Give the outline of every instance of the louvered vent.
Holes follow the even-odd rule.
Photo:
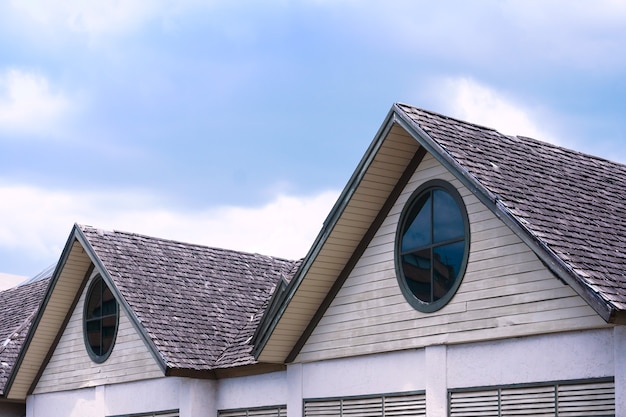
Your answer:
[[[222,410],[218,411],[218,417],[287,417],[287,413],[286,406],[274,406],[270,407],[263,407],[246,409],[226,410]]]
[[[360,397],[350,397],[333,399],[311,400],[306,400],[304,407],[304,417],[354,417],[387,417],[406,416],[419,417],[426,416],[425,407],[425,397],[424,393],[413,393],[409,394],[396,394]]]
[[[467,390],[450,392],[450,417],[507,417],[512,416],[557,417],[603,417],[615,415],[615,390],[613,381],[591,381],[582,383],[561,383],[526,386],[494,388],[473,391]]]
[[[395,396],[386,396],[384,399],[384,417],[409,416],[426,416],[426,411],[425,394],[418,394]]]
[[[499,417],[499,390],[495,389],[493,390],[487,390],[467,392],[452,392],[450,396],[450,415],[453,417]]]
[[[614,382],[606,382],[602,383],[596,383],[569,385],[558,385],[558,416],[563,417],[586,416],[611,416],[615,415],[615,389]]]
[[[556,408],[555,399],[555,386],[544,386],[534,387],[530,387],[503,389],[500,392],[500,400],[501,416],[514,416],[527,415],[541,417],[554,417]]]
[[[111,417],[179,417],[179,410],[167,410],[169,411],[153,412],[148,413],[132,414],[128,414],[121,416],[108,416]]]

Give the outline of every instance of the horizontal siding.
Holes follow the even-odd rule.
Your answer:
[[[301,362],[419,347],[440,343],[458,343],[607,326],[605,322],[569,287],[556,278],[524,243],[468,190],[429,154],[423,161],[357,264],[296,359]],[[394,245],[397,225],[402,209],[413,191],[421,184],[432,179],[445,179],[457,188],[464,199],[470,220],[471,238],[469,261],[463,281],[457,293],[446,307],[434,313],[421,313],[411,308],[401,293],[397,283],[394,260]]]
[[[376,149],[367,171],[360,180],[358,186],[350,196],[341,216],[333,226],[319,254],[315,257],[304,281],[273,331],[259,358],[263,362],[283,362],[311,320],[333,284],[376,217],[403,173],[407,165],[420,145],[400,127],[396,124],[388,133],[380,148]],[[301,305],[299,296],[305,295],[307,301],[315,301],[314,305]],[[314,288],[315,294],[307,295],[309,288]],[[307,284],[313,281],[318,282],[310,287]],[[298,317],[295,321],[287,318]],[[282,325],[289,322],[290,327]]]
[[[85,288],[61,338],[34,391],[35,394],[88,387],[107,384],[162,377],[163,373],[122,307],[120,307],[119,327],[113,351],[107,360],[101,364],[94,363],[90,358],[86,349],[83,333],[83,313],[85,294],[89,287],[89,283]]]
[[[72,246],[56,284],[55,289],[50,296],[43,312],[41,312],[40,320],[26,351],[21,365],[18,370],[8,396],[9,399],[24,400],[48,353],[49,348],[55,339],[66,317],[73,302],[75,295],[78,291],[91,263],[89,258],[79,242],[75,240]]]

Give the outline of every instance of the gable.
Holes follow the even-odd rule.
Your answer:
[[[21,351],[17,359],[13,373],[9,377],[5,390],[6,397],[12,400],[25,400],[27,395],[43,364],[46,360],[51,346],[55,343],[58,333],[63,326],[76,297],[82,287],[85,276],[92,264],[89,256],[81,244],[72,233],[65,247],[36,317],[34,319]]]
[[[400,184],[404,184],[423,156],[425,151],[403,128],[395,124],[394,114],[390,113],[326,220],[317,238],[294,278],[277,302],[277,306],[272,312],[264,317],[258,328],[253,342],[258,360],[275,363],[290,362],[308,333],[320,307],[325,305],[328,294],[334,291],[350,269],[364,248],[363,244],[378,227],[384,213],[390,208],[389,203],[401,189]]]
[[[434,344],[458,343],[607,326],[600,316],[578,295],[549,271],[530,248],[433,157],[429,154],[423,160],[328,308],[297,357],[296,361],[309,361],[421,347]],[[412,192],[425,182],[434,179],[441,179],[449,182],[461,193],[469,215],[471,239],[470,251],[466,273],[456,294],[446,306],[434,313],[422,313],[412,308],[401,293],[396,276],[394,260],[394,247],[397,225],[402,210]]]
[[[6,397],[11,400],[25,400],[27,395],[33,391],[55,352],[62,337],[68,340],[65,331],[69,324],[74,318],[72,330],[76,336],[78,311],[82,313],[82,305],[85,289],[94,272],[99,271],[114,294],[121,310],[127,313],[130,309],[116,287],[112,284],[112,280],[93,251],[93,249],[76,224],[71,232],[43,299],[41,306],[34,319],[15,364],[14,370],[11,374],[6,385]],[[141,325],[134,316],[125,316],[135,329],[140,329]],[[152,356],[163,371],[165,365],[159,363],[155,348],[151,348]],[[148,339],[141,333],[145,345],[149,343]]]
[[[129,318],[124,308],[119,308],[119,320],[116,340],[111,353],[107,360],[102,363],[94,363],[87,352],[83,328],[83,314],[86,295],[91,283],[98,272],[93,271],[73,311],[68,323],[33,392],[35,394],[57,391],[76,389],[100,385],[163,377],[163,372]],[[73,366],[66,366],[69,362]]]
[[[618,179],[626,175],[626,166],[613,163],[527,138],[506,136],[494,130],[401,104],[395,104],[392,108],[328,217],[294,279],[275,300],[270,313],[263,318],[253,340],[256,359],[271,362],[292,362],[308,341],[319,322],[379,230],[424,156],[428,154],[438,161],[448,174],[465,187],[466,195],[472,194],[475,201],[484,205],[484,212],[508,228],[517,245],[506,245],[506,249],[527,245],[525,255],[545,266],[555,279],[560,280],[582,298],[604,322],[611,325],[626,323],[626,309],[622,303],[624,282],[621,264],[624,242],[621,226],[607,234],[617,238],[598,246],[595,238],[589,241],[577,232],[576,212],[579,205],[589,201],[602,201],[607,192],[621,195],[615,187],[584,187],[584,196],[575,196],[578,186],[586,177],[587,166],[603,178],[613,172]],[[610,222],[622,221],[625,208],[623,197],[619,203],[611,202],[619,216],[609,217]],[[599,226],[598,218],[594,217],[593,207],[588,204],[583,221]],[[619,254],[616,265],[610,265],[612,250]],[[567,174],[573,170],[577,175],[574,181],[568,181]],[[568,213],[567,221],[561,221],[560,213]],[[566,194],[559,194],[562,180]],[[544,175],[544,168],[549,169],[551,175]],[[563,233],[568,239],[559,240]],[[552,182],[553,175],[560,183]],[[593,241],[592,247],[584,246]]]

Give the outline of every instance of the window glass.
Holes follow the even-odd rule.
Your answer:
[[[407,203],[407,207],[402,214],[399,226],[396,259],[396,266],[399,283],[407,300],[417,309],[426,312],[437,310],[448,302],[460,284],[467,259],[469,244],[469,229],[466,211],[461,197],[453,186],[443,181],[435,180],[422,185],[411,197]]]
[[[431,229],[432,207],[430,193],[428,193],[418,200],[412,210],[409,216],[412,220],[402,238],[402,252],[407,252],[428,244],[431,242]]]
[[[102,362],[106,360],[112,350],[116,336],[118,324],[118,304],[112,292],[100,276],[98,274],[94,279],[87,293],[84,316],[85,342],[89,353],[92,359],[97,362]]]
[[[453,239],[463,238],[465,233],[464,228],[464,220],[458,204],[452,196],[447,191],[440,189],[433,190],[434,202],[433,219],[434,243],[442,242]]]

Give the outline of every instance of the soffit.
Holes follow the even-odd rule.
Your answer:
[[[347,200],[343,210],[340,214],[325,240],[321,241],[321,247],[310,263],[296,290],[279,319],[258,359],[262,362],[283,362],[315,315],[328,293],[383,206],[419,147],[419,143],[398,125],[392,125],[388,132],[378,139],[379,146],[369,164],[364,165],[364,172],[357,184],[349,183],[343,195]]]
[[[7,393],[7,398],[14,400],[24,400],[46,360],[50,349],[62,328],[67,316],[73,307],[76,295],[80,291],[85,276],[91,264],[90,258],[78,240],[74,239],[66,251],[67,255],[57,279],[52,282],[45,297],[39,314],[29,334],[29,338],[25,344],[25,349],[20,356],[16,365],[16,372]]]

